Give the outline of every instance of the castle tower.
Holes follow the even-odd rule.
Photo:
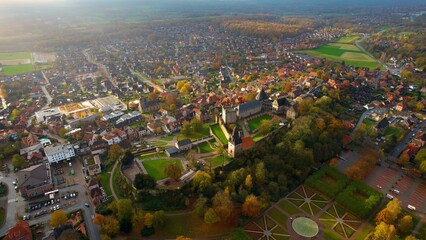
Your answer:
[[[242,151],[242,141],[241,134],[237,129],[237,127],[236,126],[233,130],[232,134],[229,139],[228,144],[228,153],[232,158],[236,157],[234,156],[241,151]]]

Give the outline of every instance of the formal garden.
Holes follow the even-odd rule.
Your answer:
[[[296,239],[297,237],[312,238],[316,236],[325,239],[348,239],[352,237],[356,239],[364,239],[373,228],[368,224],[362,225],[363,221],[372,213],[375,211],[383,197],[383,195],[363,183],[349,180],[348,178],[333,168],[326,166],[319,170],[306,180],[305,185],[301,185],[266,211],[263,216],[247,224],[245,230],[254,239]]]

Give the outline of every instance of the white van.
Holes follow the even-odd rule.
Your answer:
[[[394,198],[391,194],[386,194],[386,197],[391,200]]]
[[[414,206],[410,205],[409,205],[406,207],[410,210],[415,211],[416,209]]]

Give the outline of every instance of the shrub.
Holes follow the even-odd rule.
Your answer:
[[[328,197],[333,198],[346,187],[349,182],[349,179],[337,170],[329,166],[324,166],[310,177],[306,180],[306,184],[311,187],[319,191]],[[325,180],[327,177],[332,179],[333,182]]]

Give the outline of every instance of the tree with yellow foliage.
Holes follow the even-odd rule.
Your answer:
[[[253,217],[258,216],[260,213],[262,207],[262,203],[258,199],[256,196],[251,194],[252,195],[247,196],[242,206],[242,213],[244,216]]]
[[[56,228],[65,224],[67,220],[67,217],[65,213],[62,209],[61,209],[54,211],[51,216],[50,221],[50,225],[54,228]]]

